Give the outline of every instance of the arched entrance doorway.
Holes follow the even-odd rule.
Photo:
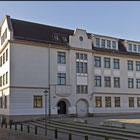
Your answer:
[[[67,112],[67,106],[65,101],[59,101],[57,106],[58,108],[58,114],[66,114]]]
[[[86,117],[88,114],[88,103],[84,100],[80,99],[77,103],[76,105],[77,111],[78,118],[79,117]]]

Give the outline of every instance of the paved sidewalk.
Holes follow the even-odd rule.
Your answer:
[[[56,140],[51,138],[45,138],[47,137],[43,136],[34,135],[22,132],[14,130],[12,130],[4,128],[0,128],[0,140]]]

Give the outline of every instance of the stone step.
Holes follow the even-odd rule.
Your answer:
[[[103,129],[99,129],[91,128],[93,129],[83,126],[84,127],[78,126],[78,127],[72,124],[68,124],[70,125],[66,124],[58,123],[54,122],[56,123],[50,122],[51,123],[55,126],[53,127],[58,126],[60,127],[61,125],[61,128],[66,128],[64,127],[68,128],[82,130],[82,131],[95,132],[104,134],[108,134],[108,136],[114,136],[116,139],[116,136],[120,137],[120,136],[124,138],[131,139],[129,138],[135,139],[133,138],[138,139],[140,139],[140,135],[135,134],[131,133],[133,134],[127,133],[126,133],[119,131],[121,132],[116,131],[112,131],[108,130],[110,131]]]
[[[50,120],[48,124],[48,127],[53,127],[58,129],[62,129],[66,131],[71,131],[79,133],[82,133],[83,135],[83,131],[87,131],[87,134],[94,135],[96,134],[97,137],[97,135],[102,137],[107,135],[111,137],[125,139],[130,139],[128,140],[133,139],[133,140],[136,139],[140,139],[140,135],[139,135],[140,133],[136,134],[131,133],[130,135],[130,130],[128,134],[128,131],[126,131],[122,132],[122,130],[116,131],[110,131],[113,129],[108,129],[100,127],[96,127],[90,126],[90,128],[88,124],[88,126],[84,124],[63,122],[63,121]],[[34,122],[34,125],[37,124],[35,125],[39,124],[41,128],[42,127],[45,125],[45,121],[43,120],[44,121],[40,121]]]

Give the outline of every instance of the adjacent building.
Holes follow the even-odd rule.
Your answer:
[[[49,115],[54,116],[64,114],[71,116],[76,116],[81,117],[85,116],[108,115],[118,114],[139,113],[140,109],[140,42],[133,41],[89,33],[84,30],[79,29],[73,30],[66,29],[35,23],[14,19],[6,15],[0,27],[0,116],[5,117],[7,121],[11,120],[16,121],[25,120],[35,118],[43,117],[46,106]],[[47,102],[45,100],[44,91],[48,90]]]

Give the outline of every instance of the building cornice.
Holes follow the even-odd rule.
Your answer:
[[[8,41],[11,43],[21,44],[28,45],[30,45],[40,47],[44,47],[53,48],[64,49],[68,50],[69,48],[69,46],[67,45],[61,45],[57,44],[56,46],[56,44],[44,43],[37,42],[24,40],[16,39]]]
[[[18,89],[16,88],[20,89],[18,88],[23,89],[40,89],[45,90],[43,89],[48,89],[48,87],[34,87],[30,86],[32,87],[28,86],[29,87],[25,86],[6,86],[8,87],[1,88],[0,91],[1,91],[5,90],[9,88],[10,90],[10,88],[14,88]]]
[[[126,53],[122,53],[114,51],[115,52],[111,51],[107,51],[99,50],[94,50],[94,53],[97,54],[106,55],[110,56],[123,57],[133,59],[133,58],[140,59],[140,53],[139,55],[133,54],[134,55]]]
[[[41,47],[45,47],[59,49],[69,50],[73,50],[82,51],[89,52],[93,53],[95,51],[93,50],[92,50],[81,48],[72,47],[68,45],[53,44],[47,43],[43,43],[31,41],[16,39],[12,40],[9,40],[10,43],[14,43],[19,44],[29,45]]]
[[[69,45],[56,44],[44,43],[32,41],[23,40],[17,39],[13,39],[15,40],[9,40],[8,42],[13,43],[19,44],[30,45],[40,47],[45,47],[59,49],[70,50],[81,51],[93,53],[98,54],[106,55],[115,56],[113,55],[120,57],[131,58],[135,58],[139,59],[140,58],[140,54],[134,54],[122,53],[118,51],[102,50],[101,49],[99,50],[95,49],[97,50],[93,49],[93,50],[83,48],[79,48],[73,47]],[[7,46],[7,45],[7,41],[5,45]],[[3,50],[5,47],[4,45]],[[1,54],[1,50],[0,52]]]

